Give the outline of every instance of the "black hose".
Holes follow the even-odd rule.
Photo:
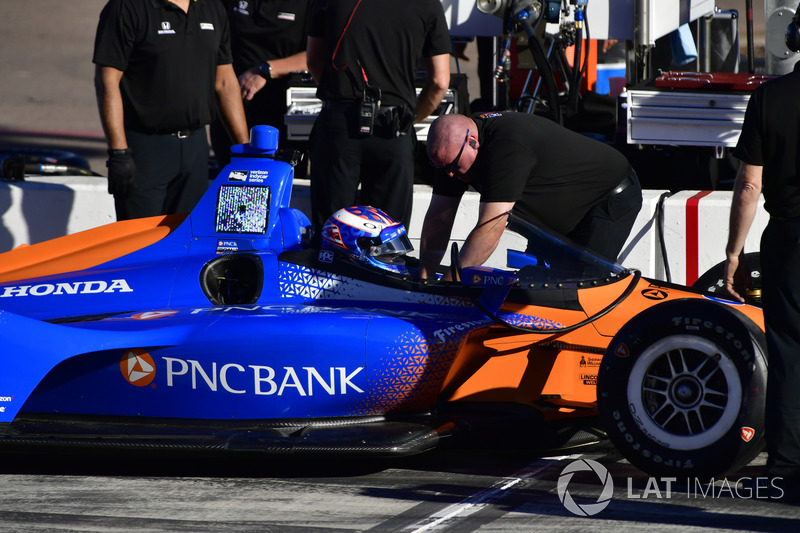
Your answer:
[[[554,121],[563,126],[563,119],[557,86],[556,85],[554,75],[541,43],[534,33],[534,28],[529,18],[525,17],[520,22],[528,36],[528,41],[533,58],[541,77],[545,84],[550,103],[551,114]]]
[[[663,205],[665,200],[673,194],[669,192],[664,192],[660,197],[657,204],[656,209],[657,232],[665,271],[665,277],[667,282],[671,282],[671,275],[668,258],[664,234],[664,209]]]

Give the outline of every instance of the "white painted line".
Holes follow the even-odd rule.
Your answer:
[[[532,463],[512,476],[502,479],[491,487],[468,497],[458,503],[450,505],[402,530],[411,533],[435,532],[452,526],[454,521],[465,518],[479,511],[505,495],[507,491],[522,481],[533,476],[557,462],[574,457],[574,455],[567,456],[556,456],[538,460]]]

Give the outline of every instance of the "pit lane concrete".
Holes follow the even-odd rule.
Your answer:
[[[4,493],[0,501],[0,530],[24,532],[55,531],[149,531],[234,532],[243,531],[362,531],[409,532],[632,531],[665,532],[724,531],[794,531],[800,517],[800,507],[727,489],[740,478],[757,476],[763,457],[741,471],[717,480],[714,486],[673,482],[668,491],[666,481],[651,479],[624,461],[608,444],[598,444],[572,454],[543,457],[528,452],[490,448],[452,447],[412,458],[390,461],[314,460],[251,458],[238,460],[185,456],[159,458],[137,454],[95,455],[32,455],[5,457],[0,468],[0,483]],[[562,504],[557,487],[564,468],[577,459],[593,459],[609,470],[614,492],[607,505],[591,516],[579,516]],[[583,509],[598,502],[603,486],[595,473],[578,472],[565,488],[574,502]]]

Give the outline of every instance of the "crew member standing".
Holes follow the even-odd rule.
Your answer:
[[[248,128],[258,125],[271,125],[280,131],[280,146],[287,147],[294,145],[287,138],[284,116],[287,109],[286,96],[290,73],[307,70],[306,61],[307,26],[312,0],[223,0],[230,20],[233,67],[239,81]],[[221,167],[229,162],[231,141],[221,121],[212,122],[211,133],[212,147]],[[295,167],[295,176],[302,168]]]
[[[440,0],[407,0],[397,3],[374,0],[318,0],[313,9],[307,48],[308,67],[319,85],[317,95],[323,102],[323,108],[314,124],[310,140],[312,220],[318,230],[333,212],[352,205],[370,205],[381,209],[408,228],[411,216],[416,138],[413,124],[422,120],[434,111],[446,93],[450,80],[450,36]],[[415,77],[418,65],[423,59],[427,76],[421,95],[416,95]]]
[[[770,485],[780,487],[775,496],[785,499],[800,500],[800,275],[800,141],[800,63],[796,63],[794,72],[763,84],[754,91],[749,100],[741,133],[733,154],[741,162],[734,186],[728,243],[726,247],[725,288],[740,301],[745,301],[734,288],[734,275],[738,269],[746,238],[755,216],[763,187],[764,207],[771,217],[761,237],[760,254],[762,281],[762,297],[769,365],[766,392],[765,436],[768,458],[765,474],[774,480]],[[800,51],[800,22],[796,14],[787,34],[787,43],[792,51]]]
[[[429,130],[427,151],[432,164],[439,169],[434,182],[432,199],[422,228],[420,255],[423,276],[432,278],[444,255],[462,195],[470,185],[480,192],[478,223],[466,239],[460,255],[462,266],[482,265],[493,253],[505,228],[509,213],[513,210],[595,252],[610,261],[615,261],[629,235],[642,204],[642,191],[636,174],[627,160],[620,152],[603,143],[567,129],[548,119],[536,115],[510,112],[489,112],[468,117],[463,115],[444,115],[436,119]]]
[[[209,152],[206,128],[219,111],[235,143],[247,143],[249,138],[239,86],[231,64],[230,37],[224,6],[217,0],[110,0],[101,13],[96,35],[93,61],[96,65],[95,83],[101,119],[109,146],[108,173],[108,191],[114,195],[117,220],[187,212],[191,210],[206,190],[209,182],[208,164]]]

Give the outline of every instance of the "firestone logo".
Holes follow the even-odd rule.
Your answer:
[[[134,292],[125,279],[121,279],[109,281],[100,280],[65,283],[8,286],[1,288],[0,298],[35,296],[66,295],[124,292]]]

